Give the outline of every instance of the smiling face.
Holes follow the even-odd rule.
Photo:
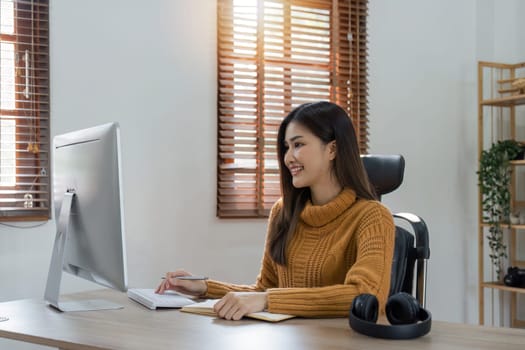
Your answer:
[[[291,122],[286,129],[284,143],[285,149],[284,162],[292,177],[293,186],[296,188],[310,187],[311,191],[315,192],[333,184],[332,172],[333,162],[332,162],[335,157],[335,141],[325,144],[307,128],[296,122]]]

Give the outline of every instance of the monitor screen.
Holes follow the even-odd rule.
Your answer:
[[[127,282],[120,156],[119,126],[116,122],[55,136],[53,146],[53,200],[57,225],[57,230],[46,288],[45,299],[53,306],[63,311],[73,311],[115,308],[121,307],[102,300],[81,302],[59,302],[61,276],[63,271],[106,287],[126,292]]]

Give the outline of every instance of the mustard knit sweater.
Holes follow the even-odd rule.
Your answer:
[[[209,280],[206,298],[219,298],[231,291],[267,291],[268,312],[283,313],[306,317],[346,317],[353,299],[359,294],[368,293],[376,295],[380,303],[380,309],[384,310],[389,291],[394,242],[394,226],[392,216],[388,209],[376,201],[357,199],[354,190],[346,189],[326,205],[315,206],[308,202],[303,211],[296,230],[287,249],[287,265],[283,266],[274,262],[269,254],[268,241],[263,255],[260,273],[254,285],[239,285]],[[283,205],[280,199],[274,206],[270,214],[270,220],[274,220]]]

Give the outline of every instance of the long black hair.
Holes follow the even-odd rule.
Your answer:
[[[360,157],[357,139],[352,122],[345,110],[332,102],[320,102],[303,104],[292,110],[282,122],[278,131],[277,146],[277,154],[279,162],[281,191],[283,203],[282,209],[271,223],[269,236],[270,254],[273,260],[282,265],[286,265],[286,248],[295,230],[300,214],[304,208],[306,203],[311,197],[310,188],[295,188],[292,183],[292,177],[284,161],[286,150],[285,143],[285,135],[288,125],[292,122],[300,124],[319,138],[325,145],[335,140],[336,148],[336,155],[333,161],[333,174],[342,188],[350,188],[354,190],[358,198],[371,199],[376,199],[375,192],[369,182],[367,175]]]

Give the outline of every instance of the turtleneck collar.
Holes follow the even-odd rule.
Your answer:
[[[300,216],[301,220],[309,226],[318,227],[324,226],[338,217],[356,201],[356,194],[354,190],[347,188],[340,192],[337,196],[325,205],[317,206],[312,204],[311,200],[308,200]]]

